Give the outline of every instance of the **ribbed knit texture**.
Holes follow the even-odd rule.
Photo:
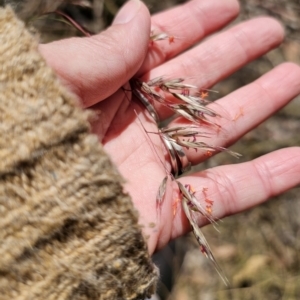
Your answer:
[[[45,63],[37,51],[37,42],[27,31],[10,9],[0,9],[0,300],[13,300],[104,299],[141,299],[154,293],[158,272],[151,262],[146,245],[137,222],[137,214],[134,210],[129,196],[124,194],[121,183],[121,177],[104,152],[96,137],[89,133],[88,113],[77,107],[74,97],[62,87],[52,71]]]

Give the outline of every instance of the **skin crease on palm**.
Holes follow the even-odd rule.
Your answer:
[[[218,32],[239,14],[239,3],[235,0],[194,0],[151,17],[145,5],[137,0],[132,0],[125,4],[115,19],[111,27],[99,34],[89,38],[74,38],[40,46],[40,51],[48,63],[52,66],[66,86],[76,93],[85,107],[92,107],[101,113],[98,119],[91,125],[126,181],[125,188],[130,194],[139,213],[150,254],[167,244],[172,239],[184,234],[190,230],[190,226],[179,204],[175,218],[173,214],[173,204],[178,196],[177,189],[169,182],[164,200],[158,212],[156,201],[157,190],[166,173],[165,168],[170,169],[167,153],[157,135],[151,135],[152,144],[140,125],[140,121],[148,131],[156,131],[156,127],[143,106],[133,99],[130,92],[120,89],[134,76],[141,76],[145,79],[161,76],[193,78],[193,83],[200,87],[209,87],[231,74],[252,60],[264,54],[281,43],[285,35],[280,24],[274,19],[263,17],[241,23],[223,31]],[[213,213],[214,218],[221,218],[246,210],[267,200],[271,197],[300,184],[300,147],[294,147],[276,151],[246,163],[221,166],[180,178],[180,182],[192,185],[197,192],[196,197],[203,202],[202,188],[206,188],[208,197],[214,200]],[[235,91],[213,104],[213,108],[227,117],[217,121],[226,133],[225,137],[216,136],[210,140],[211,144],[228,147],[249,131],[258,125],[285,105],[300,93],[300,67],[291,63],[283,63],[252,83]],[[165,32],[178,38],[171,45],[166,41],[156,43],[155,47],[149,48],[149,37],[151,28],[158,32]],[[194,165],[206,159],[202,152],[186,151],[189,159]],[[168,117],[170,112],[156,106],[161,119]],[[207,220],[199,218],[199,226],[207,225]],[[233,120],[242,108],[243,115]],[[215,34],[202,42],[200,42],[211,34]],[[139,114],[139,121],[136,116],[134,110]],[[186,50],[197,43],[191,50]],[[148,226],[155,222],[155,227]]]

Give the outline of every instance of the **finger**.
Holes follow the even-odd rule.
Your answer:
[[[154,69],[149,74],[145,74],[145,78],[155,78],[163,75],[170,78],[179,77],[187,78],[187,81],[201,88],[208,88],[224,78],[228,76],[246,64],[269,51],[280,44],[284,36],[283,30],[280,24],[272,18],[258,18],[240,24],[226,31],[214,36],[198,46],[160,66]],[[155,106],[162,120],[170,116],[170,111],[159,105]]]
[[[144,62],[138,73],[138,76],[143,74],[156,66],[161,64],[166,61],[195,44],[209,34],[223,27],[233,19],[236,17],[239,11],[239,3],[235,0],[229,0],[225,1],[213,0],[208,1],[202,0],[193,0],[164,12],[154,15],[151,19],[151,29],[155,34],[164,32],[175,39],[174,41],[170,40],[154,42],[150,45],[148,53]]]
[[[207,170],[203,172],[181,178],[180,181],[184,184],[189,184],[196,190],[195,197],[205,206],[205,197],[213,201],[212,212],[213,218],[218,219],[241,212],[264,202],[270,198],[280,194],[296,186],[300,183],[300,147],[282,149],[263,156],[250,162],[234,165],[222,166]],[[171,234],[172,238],[176,238],[190,230],[190,226],[180,208],[173,221],[173,230]],[[198,222],[200,227],[208,223],[206,219],[199,217]],[[205,188],[205,196],[202,189]]]
[[[112,26],[100,34],[87,38],[75,38],[59,41],[44,45],[40,45],[40,51],[48,63],[56,72],[65,84],[74,92],[79,96],[85,106],[90,106],[104,99],[113,93],[134,75],[141,65],[148,49],[150,29],[150,18],[149,13],[146,7],[141,1],[135,0],[131,0],[121,9]]]
[[[249,131],[258,125],[285,105],[298,95],[300,94],[300,67],[292,63],[283,63],[254,82],[236,91],[214,103],[210,107],[215,110],[226,116],[226,118],[222,118],[215,121],[223,128],[217,132],[217,129],[212,127],[210,132],[215,134],[205,139],[198,139],[210,145],[217,146],[228,147]],[[207,158],[206,153],[191,149],[185,151],[189,161],[193,164],[197,164]]]

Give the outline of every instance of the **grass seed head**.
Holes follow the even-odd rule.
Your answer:
[[[158,205],[161,205],[163,201],[165,196],[166,190],[168,179],[168,175],[166,175],[162,181],[159,187],[159,189],[157,194],[156,201]]]

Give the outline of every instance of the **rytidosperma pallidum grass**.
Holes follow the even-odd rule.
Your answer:
[[[211,156],[214,152],[225,151],[234,156],[239,158],[239,154],[222,147],[209,144],[203,140],[212,136],[213,132],[217,133],[222,130],[220,126],[214,120],[223,116],[209,107],[211,101],[207,100],[208,91],[204,89],[200,89],[195,85],[186,82],[186,78],[177,77],[175,78],[164,76],[160,76],[147,81],[141,79],[133,78],[130,82],[133,93],[139,101],[141,101],[149,113],[157,127],[157,131],[168,153],[172,168],[172,171],[166,171],[166,176],[162,181],[158,190],[156,200],[158,209],[163,204],[168,181],[171,180],[177,184],[182,208],[190,224],[201,250],[212,262],[216,270],[223,280],[226,285],[228,285],[228,281],[218,265],[206,240],[197,223],[197,215],[199,214],[205,217],[210,223],[215,224],[216,222],[213,216],[213,200],[208,200],[202,204],[196,197],[192,186],[188,185],[183,185],[176,178],[189,169],[191,165],[184,152],[184,149],[193,149],[196,151],[204,151],[207,156]],[[174,115],[185,120],[185,125],[161,127],[159,117],[155,109],[156,103],[163,106],[172,111]],[[164,33],[150,34],[149,48],[159,42],[167,42],[172,43],[176,41],[176,37]],[[89,32],[62,11],[56,10],[55,13],[61,16],[68,22],[79,30],[86,36],[90,36]],[[174,208],[174,215],[178,211]]]

